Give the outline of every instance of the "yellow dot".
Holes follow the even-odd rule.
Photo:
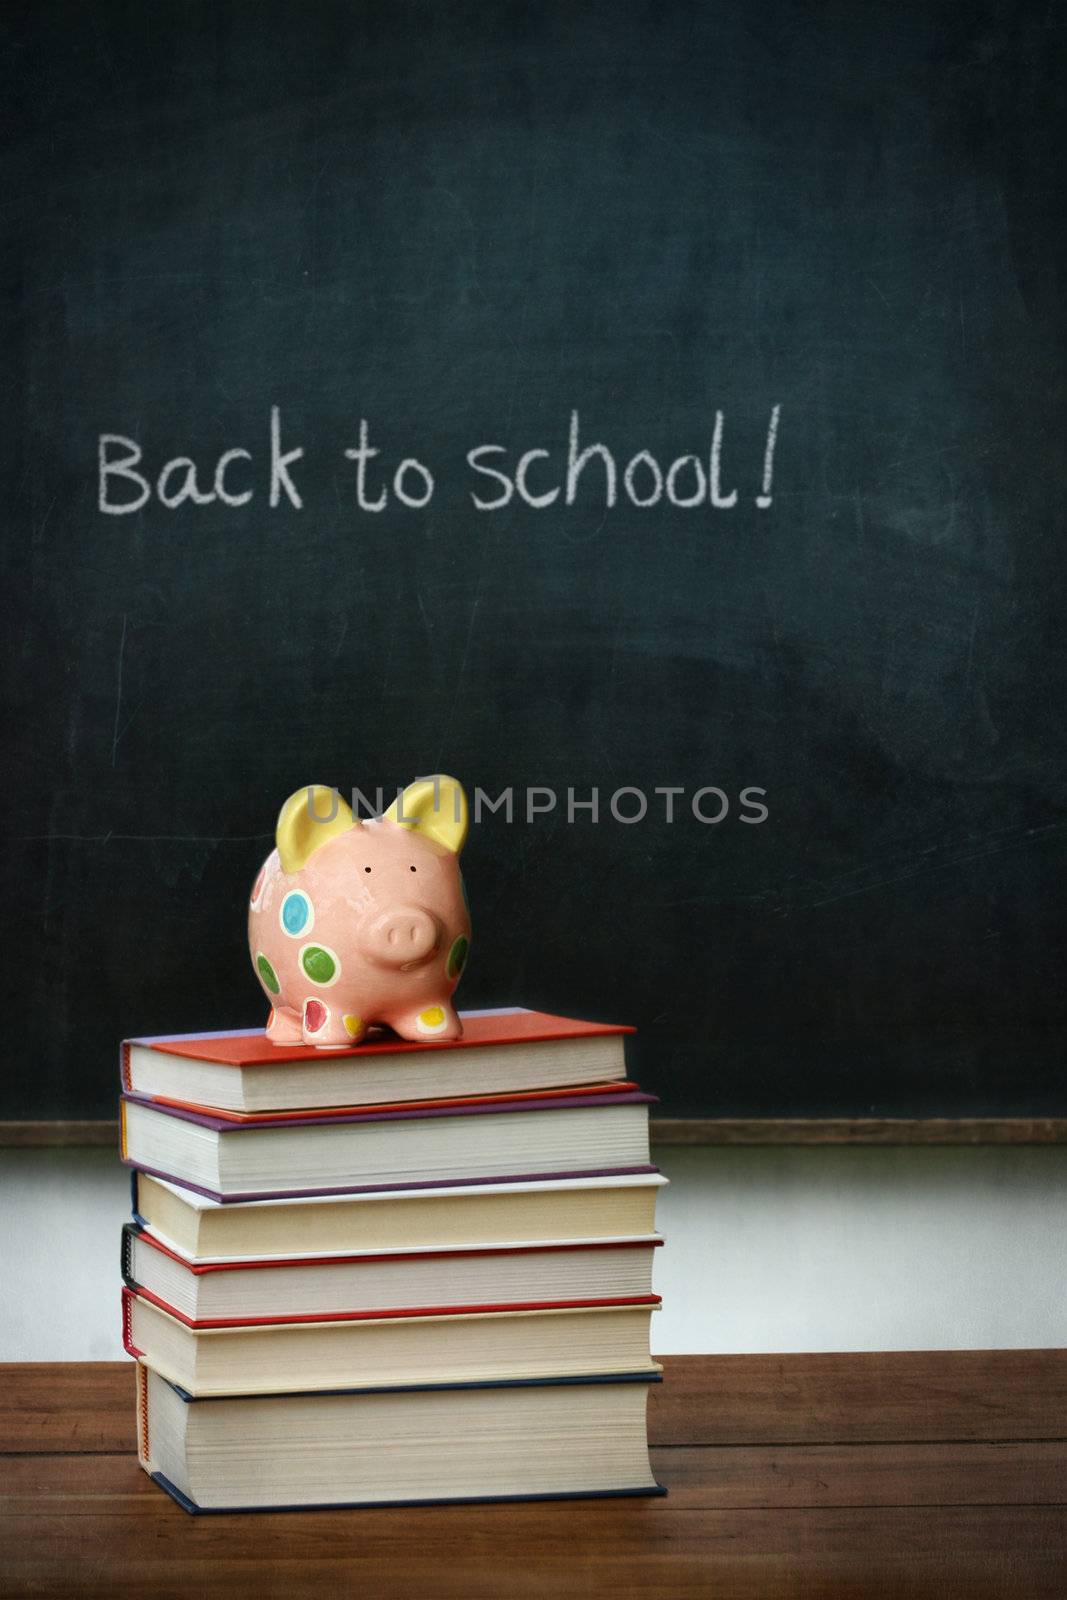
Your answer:
[[[359,1016],[351,1014],[344,1014],[343,1021],[346,1030],[350,1037],[355,1038],[359,1037],[364,1031],[364,1025],[363,1021]]]
[[[444,1010],[439,1006],[434,1006],[420,1013],[418,1019],[419,1023],[427,1028],[436,1028],[443,1025],[445,1020]]]

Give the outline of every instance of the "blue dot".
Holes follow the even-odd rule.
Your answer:
[[[288,935],[296,936],[302,933],[308,925],[311,914],[311,907],[307,896],[298,890],[287,895],[281,907],[281,922],[284,930]]]

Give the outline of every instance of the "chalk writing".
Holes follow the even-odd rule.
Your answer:
[[[715,411],[704,457],[690,451],[664,462],[645,447],[623,460],[604,441],[584,436],[579,410],[570,411],[566,452],[539,445],[514,452],[502,443],[479,443],[466,452],[466,495],[476,511],[489,514],[517,501],[537,512],[560,504],[617,507],[731,510],[742,503],[736,475],[730,488],[723,489],[725,420],[722,410]],[[199,467],[191,455],[179,454],[164,460],[157,471],[148,472],[141,443],[118,431],[97,435],[97,505],[103,515],[124,516],[140,512],[153,501],[168,511],[213,505],[240,510],[265,488],[269,507],[302,511],[306,502],[297,468],[307,455],[303,444],[284,448],[280,406],[270,406],[265,472],[250,449],[239,446],[225,449],[213,462]],[[349,493],[358,511],[377,515],[393,504],[411,512],[427,507],[437,491],[437,481],[428,464],[413,454],[404,455],[393,468],[371,439],[370,423],[360,418],[357,444],[344,449],[343,458],[356,466]],[[760,510],[770,509],[781,406],[774,404],[769,419],[759,489],[751,501]]]

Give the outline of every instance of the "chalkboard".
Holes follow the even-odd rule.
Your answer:
[[[638,1024],[632,1070],[673,1115],[1040,1115],[1067,1111],[1064,894],[1067,553],[1063,532],[1062,212],[1053,179],[1063,126],[1055,30],[1046,4],[675,4],[35,3],[2,16],[4,600],[7,710],[3,901],[7,988],[0,1116],[35,1118],[113,1115],[119,1037],[260,1023],[265,1010],[245,949],[245,902],[282,800],[307,781],[373,792],[440,769],[514,811],[482,809],[464,858],[476,929],[462,1004],[518,1003]]]

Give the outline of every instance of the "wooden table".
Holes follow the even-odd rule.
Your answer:
[[[666,1358],[666,1382],[653,1391],[649,1416],[656,1472],[670,1490],[668,1499],[189,1518],[140,1472],[133,1451],[133,1375],[130,1363],[0,1366],[0,1593],[5,1597],[194,1597],[401,1600],[627,1595],[753,1600],[832,1596],[956,1600],[1063,1600],[1067,1590],[1067,1351]]]

